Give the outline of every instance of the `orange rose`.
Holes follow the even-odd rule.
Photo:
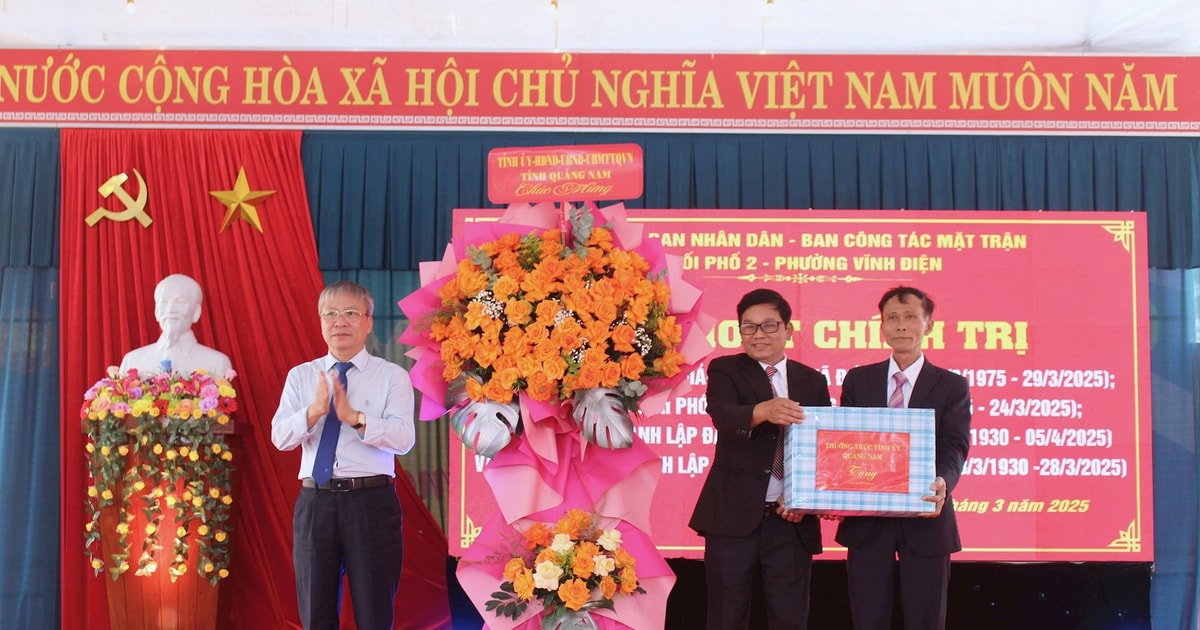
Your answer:
[[[545,342],[549,340],[543,340],[534,347],[533,356],[540,361],[545,362],[561,358],[561,351],[559,347],[553,344]]]
[[[513,581],[520,572],[527,568],[522,557],[516,557],[509,560],[504,567],[503,574],[504,579],[508,581]]]
[[[497,377],[499,378],[501,386],[508,390],[512,390],[516,387],[521,376],[519,370],[515,367],[508,367],[498,372]]]
[[[636,561],[635,557],[622,547],[613,552],[613,556],[616,566],[619,568],[632,567],[636,566]]]
[[[629,595],[637,591],[638,587],[638,579],[635,569],[628,566],[620,571],[620,589],[622,594]]]
[[[616,363],[610,362],[604,365],[600,382],[602,386],[612,388],[618,386],[622,370],[620,365]]]
[[[629,354],[622,359],[620,364],[621,376],[631,381],[639,380],[645,369],[645,364],[640,355],[636,354]]]
[[[597,387],[601,384],[602,372],[600,368],[595,366],[581,366],[577,375],[575,387],[584,389]]]
[[[465,383],[468,396],[475,401],[481,401],[485,399],[484,385],[481,382],[474,378],[467,378]]]
[[[576,578],[563,583],[558,587],[558,594],[568,609],[579,611],[585,605],[590,597],[590,591],[583,580]]]
[[[528,569],[524,569],[512,580],[515,593],[522,601],[528,601],[532,600],[534,593],[534,582],[533,573]]]
[[[521,290],[524,291],[526,299],[532,302],[544,300],[553,289],[554,285],[553,279],[540,270],[536,270],[527,274],[521,284]]]
[[[582,531],[588,528],[591,523],[591,517],[587,511],[576,508],[571,508],[556,524],[556,533],[564,533],[569,535],[574,540],[578,540]]]
[[[635,351],[632,344],[636,335],[636,330],[627,324],[620,324],[612,329],[611,333],[611,337],[614,349],[619,352],[631,353]]]
[[[544,401],[548,401],[554,399],[557,395],[557,381],[550,378],[543,372],[538,371],[529,375],[526,380],[526,393],[535,400]]]
[[[484,321],[491,318],[485,312],[483,302],[474,301],[467,305],[467,310],[465,316],[465,321],[466,327],[470,330],[474,330],[479,329]]]
[[[533,307],[529,302],[522,300],[510,300],[506,303],[505,310],[505,316],[511,325],[523,325],[531,321],[531,316],[533,312]]]
[[[610,575],[602,578],[599,585],[599,588],[603,596],[607,599],[611,600],[617,591],[618,587],[614,579]]]
[[[537,554],[534,562],[534,566],[540,565],[544,562],[549,562],[554,564],[558,564],[559,560],[557,552],[553,551],[547,547]]]
[[[679,367],[686,362],[686,357],[679,353],[673,350],[669,350],[661,357],[653,361],[653,370],[657,373],[669,378],[676,375],[681,371]]]
[[[553,532],[544,524],[539,522],[534,524],[525,530],[522,534],[526,542],[526,549],[532,550],[538,547],[548,547],[553,541]]]
[[[498,300],[503,301],[507,300],[519,291],[520,285],[515,278],[505,275],[498,278],[492,288],[493,295]]]
[[[560,380],[566,375],[567,364],[561,357],[556,354],[555,356],[542,362],[542,370],[545,377],[551,380]]]
[[[666,316],[659,320],[656,332],[656,336],[662,343],[670,345],[676,344],[681,341],[682,333],[682,329],[679,325],[674,316]]]
[[[506,387],[500,378],[494,376],[489,380],[484,389],[485,396],[490,400],[503,403],[511,402],[513,397],[513,392],[510,387]]]
[[[595,569],[595,564],[592,555],[576,552],[573,558],[571,569],[576,576],[585,580],[589,579],[592,575]]]
[[[533,356],[529,355],[517,357],[516,366],[521,376],[527,379],[536,374],[541,374],[541,369],[542,363]]]
[[[560,304],[554,300],[543,300],[538,302],[535,310],[538,323],[548,327],[553,325],[554,321],[560,309]]]

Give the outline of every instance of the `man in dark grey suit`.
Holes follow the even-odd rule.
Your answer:
[[[924,498],[936,504],[936,511],[914,518],[846,517],[839,526],[835,540],[848,548],[847,564],[850,602],[855,630],[890,630],[897,580],[906,630],[937,630],[945,627],[951,553],[962,549],[950,494],[956,486],[968,452],[971,414],[969,390],[965,378],[931,364],[922,353],[922,342],[933,326],[934,302],[920,289],[901,286],[887,291],[879,302],[882,335],[894,354],[886,361],[851,369],[844,378],[841,399],[842,407],[901,407],[934,409],[936,422],[936,478],[931,485],[932,495]]]
[[[818,371],[785,357],[784,346],[794,333],[790,305],[778,292],[761,288],[747,293],[736,306],[744,353],[713,359],[708,366],[707,410],[718,433],[714,460],[688,525],[705,538],[704,562],[707,587],[707,630],[743,630],[749,627],[752,590],[758,576],[763,586],[770,630],[803,630],[807,626],[812,555],[821,551],[821,536],[818,518],[783,509],[778,503],[782,490],[782,437],[786,426],[804,421],[804,406],[830,406],[827,381]]]

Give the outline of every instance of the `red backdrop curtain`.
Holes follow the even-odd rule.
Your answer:
[[[300,159],[300,132],[145,130],[63,130],[62,135],[61,297],[62,489],[62,620],[64,628],[108,628],[104,576],[94,577],[83,556],[83,512],[87,472],[78,414],[83,392],[130,349],[154,342],[160,331],[153,315],[153,291],[158,281],[172,273],[188,274],[204,288],[203,314],[194,329],[200,342],[226,352],[239,374],[235,381],[240,407],[236,420],[252,427],[239,467],[243,480],[235,493],[239,507],[233,539],[233,570],[223,590],[235,627],[298,627],[291,555],[291,511],[297,491],[298,452],[280,453],[270,444],[270,423],[289,367],[326,352],[314,311],[322,283]],[[400,491],[406,518],[406,559],[396,627],[431,628],[449,625],[445,577],[445,539],[402,473]],[[84,219],[102,206],[120,212],[125,204],[116,194],[105,198],[97,189],[122,171],[130,177],[123,187],[135,201],[141,191],[134,169],[145,179],[147,225],[103,219],[90,228]],[[220,229],[228,209],[208,192],[232,190],[242,167],[251,190],[274,190],[275,194],[254,201],[262,231],[240,215],[224,230]]]

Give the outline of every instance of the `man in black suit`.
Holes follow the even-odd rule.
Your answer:
[[[707,630],[742,630],[749,627],[752,593],[757,575],[763,585],[770,630],[807,628],[812,555],[821,551],[821,536],[818,518],[783,509],[778,503],[782,490],[782,438],[786,426],[804,421],[804,406],[830,406],[827,381],[818,371],[785,357],[785,345],[794,332],[789,303],[778,293],[764,288],[748,292],[736,306],[744,353],[713,359],[708,366],[707,410],[718,432],[715,456],[689,525],[705,539],[704,563],[707,586]]]
[[[945,628],[951,553],[962,549],[950,494],[958,482],[969,447],[970,417],[970,395],[965,378],[931,364],[922,354],[922,342],[933,326],[934,302],[920,289],[901,286],[887,291],[880,301],[881,333],[894,352],[889,360],[851,369],[844,378],[841,399],[842,407],[898,407],[935,409],[936,427],[936,477],[931,485],[932,495],[924,498],[936,504],[936,510],[916,518],[846,517],[839,526],[835,540],[848,548],[847,564],[850,602],[855,630],[890,630],[897,576],[905,630],[928,630]]]

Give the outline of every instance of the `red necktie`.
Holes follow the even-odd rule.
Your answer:
[[[783,427],[780,426],[774,458],[771,471],[773,476],[777,479],[782,479],[784,472],[783,461],[784,457],[783,444]],[[773,395],[778,396],[773,380],[778,371],[776,367],[768,365],[765,369]]]
[[[893,408],[905,408],[904,393],[904,386],[907,381],[907,379],[903,372],[897,372],[892,376],[895,383],[895,387],[888,400],[888,407]]]

